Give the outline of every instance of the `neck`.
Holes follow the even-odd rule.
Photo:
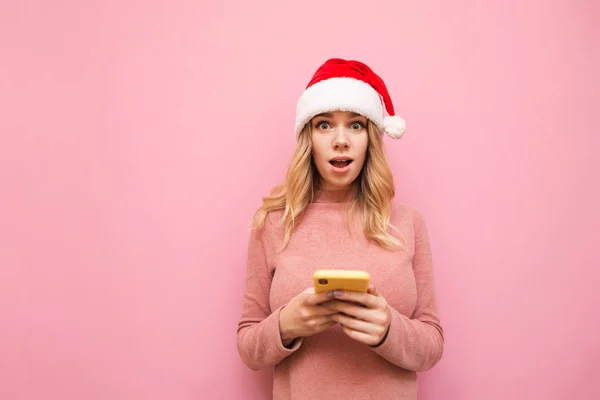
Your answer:
[[[326,188],[328,189],[321,188],[316,191],[313,202],[316,203],[339,203],[351,201],[355,197],[356,193],[356,188],[354,184],[350,186],[345,188]]]

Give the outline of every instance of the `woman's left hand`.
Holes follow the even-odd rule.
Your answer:
[[[389,306],[385,298],[378,293],[373,286],[370,286],[367,293],[362,293],[350,291],[334,291],[334,299],[327,302],[327,308],[338,311],[342,313],[333,315],[332,319],[341,325],[345,334],[351,338],[371,346],[376,346],[381,343],[386,336],[390,325],[391,317]],[[352,302],[360,303],[365,307],[351,303]]]

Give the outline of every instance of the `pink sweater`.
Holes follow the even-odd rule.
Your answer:
[[[270,212],[265,229],[258,231],[252,231],[248,251],[247,277],[243,309],[237,332],[239,354],[244,363],[252,369],[274,367],[273,398],[312,400],[337,398],[356,399],[417,399],[417,372],[431,369],[440,359],[443,352],[444,337],[437,309],[430,246],[425,224],[419,212],[406,204],[395,204],[391,222],[401,233],[391,232],[398,237],[403,237],[408,247],[405,251],[388,252],[365,238],[358,217],[352,235],[346,230],[340,210],[341,198],[334,192],[320,192],[293,233],[287,249],[280,252],[284,229],[277,224],[283,212]],[[370,272],[373,284],[391,307],[392,317],[389,333],[384,342],[377,347],[371,347],[346,336],[338,324],[316,335],[297,340],[290,350],[282,345],[279,330],[279,312],[290,299],[312,285],[312,273],[318,269],[361,269]]]

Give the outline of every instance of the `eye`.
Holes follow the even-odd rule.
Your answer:
[[[365,125],[360,122],[353,122],[351,126],[352,129],[355,130],[359,130],[364,129]]]
[[[331,128],[329,127],[331,127],[329,123],[325,121],[321,121],[316,124],[316,127],[321,130],[326,130]]]

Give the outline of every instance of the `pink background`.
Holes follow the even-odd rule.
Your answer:
[[[211,1],[24,1],[0,3],[0,397],[4,400],[55,399],[268,399],[271,388],[269,371],[251,372],[240,362],[235,345],[244,279],[248,221],[263,195],[282,178],[294,145],[292,130],[296,99],[318,65],[329,57],[357,58],[370,64],[385,79],[399,114],[408,121],[405,139],[387,143],[400,197],[424,212],[434,247],[440,309],[446,334],[446,352],[439,365],[421,376],[421,399],[600,399],[599,226],[598,151],[600,6],[594,1],[483,2],[479,1]]]

